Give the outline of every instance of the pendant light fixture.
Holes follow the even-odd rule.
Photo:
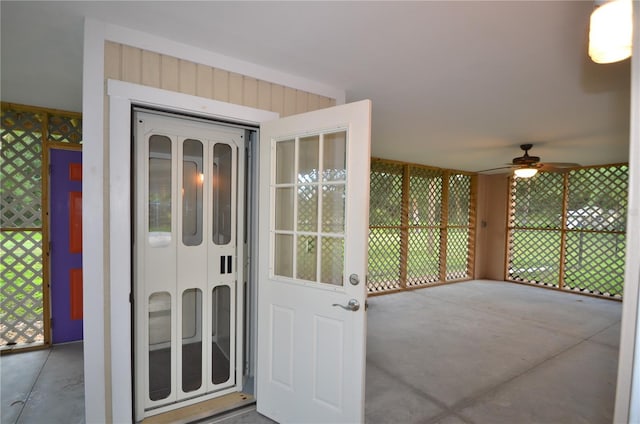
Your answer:
[[[589,40],[589,55],[594,62],[603,64],[617,62],[625,59],[631,56],[632,44],[632,0],[597,0],[595,8],[591,15],[590,21]]]

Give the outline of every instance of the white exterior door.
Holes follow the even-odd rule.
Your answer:
[[[289,117],[261,124],[260,145],[260,184],[259,241],[257,407],[259,412],[279,422],[363,422],[364,407],[366,312],[365,314],[368,224],[371,101],[359,102]]]

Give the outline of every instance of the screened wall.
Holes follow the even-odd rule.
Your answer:
[[[473,250],[475,234],[475,177],[468,173],[373,158],[371,163],[370,214],[368,280],[368,293],[381,293],[426,286],[447,282],[471,279],[473,272]]]
[[[46,219],[47,203],[47,186],[48,170],[47,147],[79,145],[81,141],[81,121],[80,114],[12,104],[1,103],[1,140],[0,170],[2,177],[0,187],[0,348],[48,342],[48,293],[46,289],[48,240],[47,235],[48,223]]]
[[[543,172],[530,179],[511,178],[510,191],[506,280],[531,283],[567,290],[619,298],[623,295],[625,256],[625,238],[628,180],[628,165],[613,165],[576,169],[564,174]]]

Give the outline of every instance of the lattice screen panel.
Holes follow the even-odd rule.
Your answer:
[[[369,242],[368,275],[367,279],[368,291],[372,293],[386,291],[400,288],[401,240],[401,230],[398,228],[371,228],[369,235]]]
[[[528,179],[512,178],[509,223],[509,227],[530,228],[561,228],[562,224],[563,194],[563,175],[559,173],[540,172],[535,176]]]
[[[2,228],[8,228],[41,227],[41,159],[42,149],[41,130],[42,114],[27,112],[20,112],[2,109],[2,146],[0,158],[0,171],[2,175],[0,211],[0,224]]]
[[[623,293],[625,235],[628,183],[628,165],[619,165],[573,169],[566,176],[566,185],[564,174],[543,172],[530,179],[512,179],[509,223],[510,228],[509,269],[509,279],[556,286],[568,290],[621,298]],[[559,262],[564,255],[564,263]]]
[[[410,183],[409,226],[439,226],[441,221],[442,186],[443,176],[441,171],[417,167],[410,167]]]
[[[82,122],[80,118],[56,115],[50,115],[48,121],[48,137],[50,141],[75,144],[82,144]]]
[[[564,287],[568,289],[615,297],[622,297],[624,281],[625,261],[625,234],[596,233],[588,232],[571,232],[567,233],[564,276]]]
[[[435,283],[439,281],[440,275],[440,234],[441,232],[439,228],[411,228],[409,231],[409,243],[407,263],[407,286],[417,286]]]
[[[510,241],[508,254],[509,258],[508,269],[510,280],[528,282],[557,287],[559,280],[560,254],[561,234],[556,231],[522,230],[517,229],[511,229],[509,233]]]
[[[449,180],[448,211],[448,226],[466,226],[470,225],[471,213],[471,178],[469,175],[455,174],[451,174]]]
[[[469,278],[471,274],[469,255],[470,246],[469,239],[470,232],[468,228],[451,228],[447,229],[446,275],[446,281],[456,280],[460,279]]]
[[[3,231],[0,236],[1,255],[0,260],[0,273],[2,281],[0,291],[0,345],[29,343],[43,340],[42,316],[43,307],[42,300],[42,233],[38,231]]]
[[[370,210],[369,225],[373,227],[376,226],[401,226],[403,169],[402,165],[392,164],[376,161],[372,161],[370,175]]]
[[[567,218],[567,228],[572,230],[577,229],[604,231],[617,231],[622,232],[626,230],[626,220],[628,181],[628,166],[623,166],[610,167],[588,168],[572,171],[569,175]]]

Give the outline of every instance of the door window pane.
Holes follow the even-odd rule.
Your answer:
[[[334,181],[338,180],[342,181],[346,180],[346,131],[329,134],[325,134],[323,138],[323,180],[328,181]]]
[[[275,211],[275,229],[283,231],[293,231],[294,213],[294,188],[290,187],[286,187],[284,188],[276,188]]]
[[[288,234],[276,234],[275,237],[274,262],[274,274],[280,276],[289,277],[293,277],[293,236]]]
[[[344,229],[345,203],[345,185],[341,184],[336,185],[322,185],[322,231],[330,233],[343,233]]]
[[[218,286],[213,289],[212,294],[212,339],[211,354],[212,384],[220,384],[229,380],[230,376],[231,338],[231,307],[230,288],[227,286]]]
[[[297,250],[296,255],[297,259],[296,266],[296,278],[306,280],[313,281],[317,280],[317,236],[298,236],[297,241]]]
[[[153,247],[161,247],[169,245],[171,241],[171,235],[172,223],[171,219],[172,199],[171,170],[172,149],[171,141],[168,137],[160,135],[152,135],[149,140],[149,196],[148,194],[149,232],[148,236],[149,244]]]
[[[203,143],[197,140],[189,139],[184,141],[183,146],[182,215],[182,240],[185,246],[195,246],[202,244],[202,202],[204,177],[203,170]]]
[[[324,283],[341,286],[343,284],[344,262],[344,238],[324,237],[322,238],[321,255],[321,282]]]
[[[276,184],[290,184],[294,182],[295,164],[295,140],[287,140],[276,143],[276,162],[278,165],[276,168],[275,179]]]
[[[202,382],[202,322],[201,318],[202,314],[202,292],[198,289],[188,289],[183,292],[182,301],[182,392],[188,392],[200,389]]]
[[[298,231],[317,231],[318,225],[317,226],[318,216],[318,185],[307,185],[305,186],[299,186],[297,190],[298,196]]]
[[[153,293],[149,298],[149,318],[148,322],[149,342],[148,348],[149,352],[149,396],[150,400],[155,401],[167,398],[171,393],[171,367],[172,362],[171,347],[171,297],[169,293],[165,292]]]
[[[232,147],[226,144],[216,143],[213,150],[212,181],[212,203],[213,225],[213,242],[218,245],[225,245],[229,243],[231,239],[232,225],[232,214],[233,210],[232,203],[233,174],[232,159]]]
[[[308,183],[317,182],[319,178],[318,174],[319,162],[319,135],[301,138],[299,140],[298,169],[298,183]]]

